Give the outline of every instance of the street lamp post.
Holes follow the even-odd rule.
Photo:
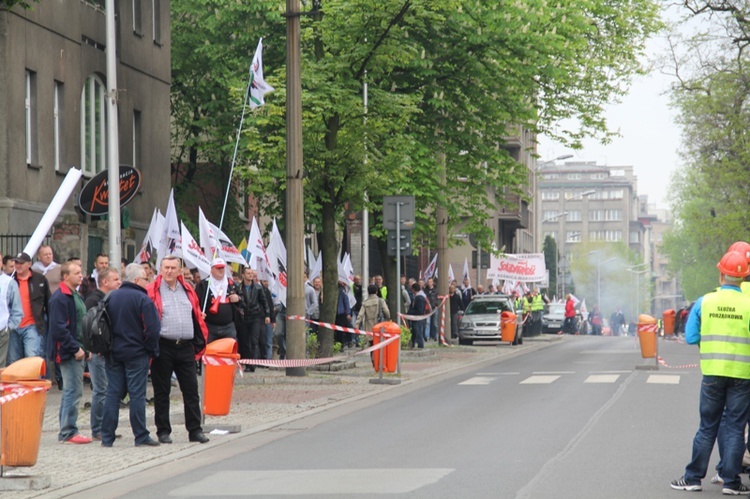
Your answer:
[[[625,271],[626,270],[636,275],[636,300],[634,310],[637,317],[639,312],[640,302],[640,275],[649,271],[649,269],[645,269],[637,271],[633,269],[650,264],[646,263],[635,265],[630,267],[626,267]]]
[[[600,308],[601,311],[601,305],[600,282],[600,269],[603,264],[617,259],[617,257],[612,257],[608,259],[603,261],[599,261],[597,264],[597,304]]]

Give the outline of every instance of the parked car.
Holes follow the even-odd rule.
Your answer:
[[[561,331],[564,320],[565,308],[565,303],[549,303],[547,312],[543,314],[542,325],[542,329],[543,333],[548,333],[555,334]]]
[[[501,320],[500,314],[505,311],[515,313],[512,298],[504,295],[479,295],[474,297],[460,318],[458,335],[460,345],[471,345],[475,341],[495,340],[500,342],[501,338],[500,324]],[[516,331],[513,344],[523,344],[522,330],[516,321]]]

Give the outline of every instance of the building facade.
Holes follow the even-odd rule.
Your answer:
[[[103,0],[42,0],[27,10],[0,8],[0,178],[6,179],[0,183],[0,236],[32,234],[70,167],[80,168],[84,175],[59,217],[51,235],[57,261],[80,255],[86,263],[97,253],[108,251],[106,222],[86,216],[76,206],[77,195],[87,180],[107,168],[107,136],[106,23]],[[154,206],[165,206],[170,187],[170,4],[168,0],[123,0],[116,3],[117,90],[120,163],[133,166],[141,172],[141,189],[125,211],[122,255],[131,259],[148,226]],[[0,239],[0,251],[11,253],[19,249]]]

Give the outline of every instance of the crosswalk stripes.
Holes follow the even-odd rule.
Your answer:
[[[548,385],[554,383],[560,379],[577,373],[571,371],[551,373],[534,373],[519,381],[518,384],[531,385]],[[623,374],[629,373],[631,371],[601,371],[597,372],[590,372],[587,377],[583,380],[583,384],[613,384],[618,382]],[[475,376],[458,383],[460,385],[489,385],[502,377],[506,380],[508,376],[521,376],[522,374],[518,372],[499,372],[495,373],[479,373]],[[646,380],[646,384],[678,385],[683,374],[650,374]]]

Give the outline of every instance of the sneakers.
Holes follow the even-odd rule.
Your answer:
[[[723,495],[750,495],[750,488],[740,483],[739,487],[735,489],[725,487],[721,490]]]
[[[724,483],[723,479],[722,479],[718,473],[712,477],[710,481],[711,481],[712,484],[719,485]]]
[[[64,441],[67,443],[76,444],[88,444],[92,442],[92,439],[83,435],[79,434],[76,434],[76,435]]]
[[[690,484],[685,481],[684,477],[679,478],[681,479],[673,480],[670,484],[671,488],[676,490],[695,491],[701,491],[703,487],[699,484]]]

